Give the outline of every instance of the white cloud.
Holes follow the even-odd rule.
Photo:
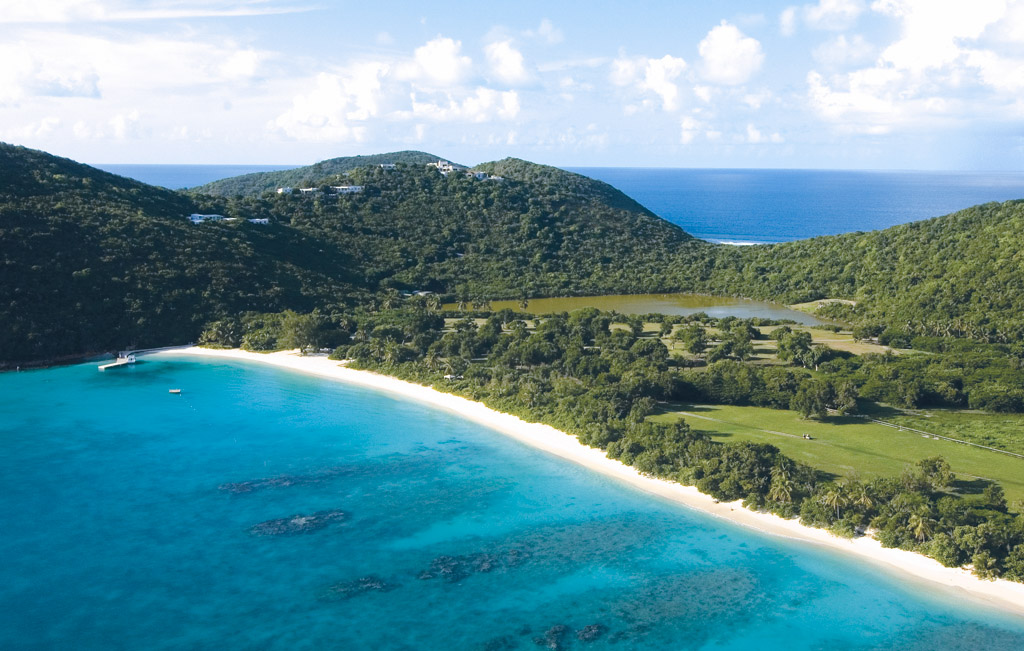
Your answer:
[[[844,130],[868,133],[886,133],[901,127],[944,124],[957,120],[967,124],[982,111],[989,120],[1019,119],[1019,113],[1015,107],[1019,92],[1024,89],[1024,61],[1005,47],[998,51],[984,47],[985,39],[1013,29],[1014,14],[1004,0],[976,0],[968,4],[954,0],[875,0],[871,10],[898,21],[899,37],[880,52],[872,65],[826,79],[814,70],[808,76],[808,100],[814,111]],[[820,64],[829,67],[876,58],[866,43],[840,37],[814,52]]]
[[[447,87],[459,84],[465,79],[471,68],[472,62],[470,58],[461,54],[461,42],[445,37],[438,37],[417,48],[414,52],[412,66],[406,66],[403,71],[403,76],[428,85],[433,85],[437,87]]]
[[[901,38],[882,52],[880,59],[896,68],[917,72],[950,64],[962,54],[961,43],[965,40],[977,39],[988,27],[1006,15],[1006,0],[973,0],[969,3],[958,0],[877,0],[872,6],[873,10],[899,19],[901,23]]]
[[[40,138],[44,138],[54,133],[61,125],[61,120],[55,116],[49,116],[18,127],[3,129],[0,133],[0,140],[11,142],[30,142]]]
[[[998,91],[1012,93],[1024,91],[1024,59],[1003,57],[990,50],[972,50],[967,53],[965,62],[966,66],[976,69],[982,82]]]
[[[702,73],[705,79],[714,83],[726,85],[735,85],[745,83],[753,74],[759,70],[764,60],[764,55],[760,43],[755,39],[745,36],[737,27],[723,20],[721,24],[711,29],[699,45],[699,53],[703,60]]]
[[[478,123],[499,120],[513,120],[521,110],[517,91],[498,91],[480,86],[474,93],[460,100],[448,95],[445,102],[435,101],[418,101],[415,95],[412,96],[412,106],[411,117],[439,121],[461,121]]]
[[[701,127],[701,123],[692,117],[686,116],[682,118],[680,125],[680,143],[685,145],[693,142],[697,135],[698,131]]]
[[[675,81],[687,68],[686,62],[681,58],[666,55],[659,59],[639,57],[623,57],[613,61],[610,78],[613,83],[620,86],[632,86],[641,91],[653,93],[660,98],[663,110],[673,111],[679,108],[679,88]]]
[[[235,79],[243,79],[250,78],[256,75],[262,62],[265,58],[263,54],[257,51],[250,49],[239,50],[229,55],[225,61],[220,67],[220,71],[225,77]]]
[[[529,79],[529,74],[525,68],[523,54],[513,46],[511,42],[506,40],[488,44],[485,48],[485,54],[490,66],[491,72],[499,81],[512,85],[522,84]]]
[[[644,77],[640,87],[661,96],[663,109],[669,111],[677,109],[679,90],[674,81],[686,68],[686,62],[680,58],[666,55],[660,59],[648,59],[644,71]]]
[[[564,33],[558,28],[548,19],[544,17],[536,30],[529,30],[524,34],[528,37],[537,37],[552,45],[560,43],[564,40]]]
[[[129,138],[138,138],[140,134],[140,115],[137,109],[127,113],[119,113],[109,120],[109,124],[111,127],[113,137],[118,140],[123,140]]]
[[[756,93],[748,93],[743,96],[742,100],[746,105],[755,110],[759,110],[772,96],[771,91],[763,90]]]
[[[746,128],[746,142],[753,144],[770,143],[780,144],[784,142],[784,138],[777,132],[769,135],[762,134],[753,124],[748,124]]]
[[[792,6],[786,8],[780,13],[779,20],[780,34],[788,38],[796,33],[797,17],[798,7]]]
[[[879,134],[889,132],[893,124],[903,119],[888,89],[893,81],[899,78],[899,73],[892,71],[871,70],[852,74],[847,77],[847,90],[833,90],[819,73],[812,71],[807,75],[808,95],[811,106],[824,118],[841,124],[843,129],[856,132]]]
[[[821,44],[812,51],[812,55],[817,63],[827,68],[836,68],[862,64],[872,61],[876,56],[877,48],[866,41],[860,34],[849,37],[845,35],[839,35]]]
[[[389,71],[388,65],[379,63],[366,63],[355,67],[344,75],[321,73],[316,77],[316,86],[308,93],[296,96],[293,100],[291,108],[270,123],[272,129],[299,140],[328,141],[361,140],[365,134],[365,127],[357,123],[379,115],[378,101],[382,85],[382,79]]]
[[[863,0],[819,0],[818,4],[804,6],[804,18],[809,27],[817,29],[841,31],[851,27],[865,8]]]

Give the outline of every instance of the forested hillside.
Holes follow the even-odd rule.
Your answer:
[[[284,187],[308,187],[316,185],[328,178],[343,175],[356,168],[377,166],[381,164],[395,164],[422,165],[444,160],[432,154],[416,151],[401,151],[391,153],[335,158],[326,160],[310,165],[288,170],[254,173],[218,180],[193,189],[194,193],[224,196],[247,195],[258,195]]]
[[[4,270],[0,294],[0,362],[9,364],[133,346],[179,343],[195,339],[204,323],[229,314],[324,308],[367,300],[371,294],[388,289],[423,289],[475,299],[540,295],[666,291],[678,285],[664,270],[664,261],[676,251],[702,257],[711,247],[653,215],[608,185],[550,168],[506,161],[494,169],[530,168],[531,180],[479,180],[457,172],[446,176],[425,165],[402,165],[388,172],[375,166],[355,168],[352,179],[366,186],[361,194],[272,195],[229,198],[178,193],[145,185],[37,151],[5,145],[0,146],[0,248]],[[222,214],[236,221],[192,224],[185,217],[193,212]],[[266,226],[246,221],[266,217]]]
[[[912,335],[959,336],[1006,342],[1024,340],[1024,291],[1024,200],[980,205],[947,216],[896,226],[885,230],[825,237],[769,246],[719,249],[719,271],[708,280],[707,290],[797,302],[833,297],[856,299],[860,306],[852,312],[838,306],[837,315],[861,322],[874,322]]]
[[[547,296],[693,291],[797,302],[828,298],[856,299],[857,307],[833,306],[830,314],[860,324],[863,332],[908,341],[915,336],[964,336],[1003,343],[1024,340],[1020,314],[1024,306],[1024,201],[985,205],[943,217],[871,233],[857,233],[770,246],[728,247],[695,239],[605,183],[554,168],[509,158],[474,168],[500,178],[480,179],[457,171],[446,175],[420,161],[437,159],[418,151],[334,160],[293,173],[316,188],[337,181],[343,169],[349,182],[365,186],[361,193],[265,194],[242,177],[217,182],[230,196],[175,192],[139,183],[37,151],[0,144],[0,319],[0,365],[130,346],[190,341],[209,320],[248,311],[328,309],[364,301],[381,292],[427,290],[464,301]],[[192,212],[223,214],[235,221],[191,225],[185,217]],[[256,183],[268,187],[292,182],[265,172]],[[397,169],[382,170],[376,162],[397,162]]]
[[[514,160],[480,167],[505,176],[504,180],[480,180],[458,172],[445,176],[429,166],[403,166],[393,171],[362,167],[352,173],[353,181],[366,186],[360,194],[279,195],[207,201],[208,209],[233,214],[268,217],[330,243],[353,256],[355,267],[363,270],[366,286],[431,291],[472,299],[511,298],[572,294],[631,293],[673,290],[689,282],[689,271],[698,264],[666,265],[666,260],[705,260],[715,246],[693,238],[608,185],[554,168]],[[517,169],[530,170],[526,180],[518,181]]]
[[[16,363],[125,347],[189,342],[195,338],[201,325],[216,316],[250,310],[312,307],[344,296],[350,289],[350,256],[295,230],[271,225],[208,223],[194,226],[185,217],[196,208],[186,196],[119,177],[67,160],[23,148],[0,144],[0,324],[0,362]]]

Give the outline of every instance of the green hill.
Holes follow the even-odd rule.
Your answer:
[[[436,169],[414,164],[391,171],[365,166],[351,172],[365,192],[352,195],[323,194],[222,197],[179,193],[149,186],[33,150],[0,144],[0,246],[3,274],[0,290],[0,362],[15,363],[126,347],[193,341],[205,321],[246,311],[302,310],[350,303],[385,288],[425,289],[474,297],[664,291],[675,286],[663,269],[665,259],[679,249],[698,253],[711,247],[658,218],[608,185],[550,168],[520,162],[495,164],[509,175],[504,181],[480,180],[458,172],[444,176]],[[192,224],[185,217],[192,212],[222,214],[238,221]],[[249,224],[248,218],[266,218],[269,225]]]
[[[0,144],[0,330],[0,363],[47,359],[126,347],[178,343],[192,341],[201,325],[213,317],[248,310],[310,309],[351,290],[349,256],[295,230],[272,225],[258,226],[247,222],[192,225],[185,217],[198,208],[190,197],[109,174],[75,162],[28,149]]]
[[[326,160],[307,166],[281,171],[253,173],[216,181],[193,189],[195,193],[222,196],[249,195],[258,195],[284,187],[310,187],[332,177],[343,175],[356,168],[377,166],[381,164],[423,165],[445,159],[421,151],[400,151],[391,153],[334,158]]]
[[[1024,304],[1024,200],[976,206],[950,215],[901,225],[879,231],[824,237],[764,247],[725,248],[720,251],[718,274],[708,279],[707,290],[770,298],[796,303],[832,297],[858,300],[858,308],[847,316],[861,322],[877,322],[914,335],[961,336],[1004,342],[1024,340],[1024,323],[1020,318]]]
[[[247,311],[306,310],[351,304],[386,289],[427,290],[470,300],[568,295],[694,291],[798,302],[827,298],[855,299],[858,307],[834,306],[841,317],[900,335],[966,336],[993,341],[1024,340],[1020,314],[1024,306],[1024,201],[983,205],[951,215],[870,233],[856,233],[769,246],[728,247],[695,239],[605,183],[551,167],[510,158],[473,168],[502,179],[480,179],[458,172],[445,175],[428,165],[402,164],[395,170],[381,170],[374,161],[399,159],[397,154],[340,159],[305,168],[310,187],[325,185],[345,166],[351,182],[365,186],[360,194],[207,194],[172,192],[29,149],[0,144],[0,320],[0,364],[141,345],[192,341],[207,320]],[[192,212],[222,214],[235,222],[192,224],[185,217]],[[407,160],[437,158],[411,151]],[[247,222],[254,217],[270,221],[265,226]]]

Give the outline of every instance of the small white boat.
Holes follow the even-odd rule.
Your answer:
[[[181,394],[181,389],[170,389],[169,392],[171,394]]]

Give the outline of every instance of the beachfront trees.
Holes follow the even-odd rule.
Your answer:
[[[849,501],[843,489],[843,486],[838,484],[831,484],[826,489],[818,498],[823,505],[834,511],[836,520],[840,519],[841,509],[845,508]]]
[[[907,520],[908,529],[919,542],[924,542],[932,536],[936,522],[931,516],[931,509],[923,505],[914,512],[910,514]]]

